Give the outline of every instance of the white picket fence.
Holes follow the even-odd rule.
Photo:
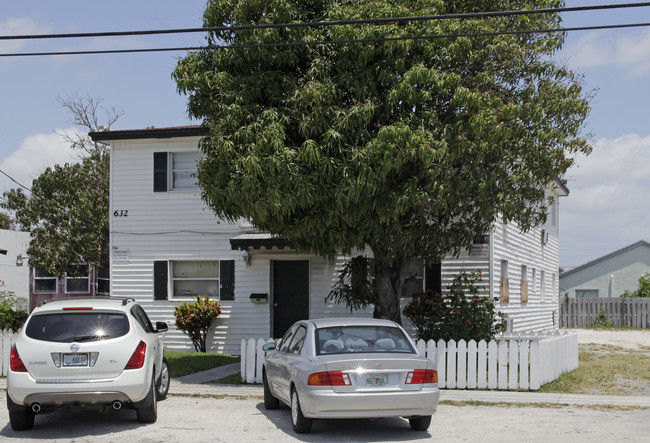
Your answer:
[[[537,390],[542,386],[555,380],[563,373],[578,369],[578,339],[575,333],[548,332],[532,334],[512,334],[500,336],[488,343],[483,340],[479,341],[432,341],[426,342],[421,340],[416,343],[418,350],[434,362],[437,367],[440,388],[459,389]],[[242,380],[246,383],[262,383],[262,366],[265,353],[262,349],[263,344],[274,340],[270,339],[241,338],[241,370]]]

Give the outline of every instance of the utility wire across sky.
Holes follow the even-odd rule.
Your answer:
[[[48,34],[0,36],[0,40],[21,40],[75,38],[132,36],[208,32],[236,32],[249,30],[280,28],[319,27],[395,23],[457,19],[470,19],[571,12],[579,12],[644,7],[650,6],[650,1],[640,3],[632,3],[526,10],[485,12],[412,17],[394,17],[374,19],[316,22],[288,23],[177,29],[159,30],[127,31],[65,34]],[[439,35],[388,37],[368,39],[330,40],[303,42],[277,42],[262,44],[216,45],[191,47],[143,48],[128,49],[63,51],[8,53],[1,53],[0,57],[16,57],[62,55],[79,55],[158,52],[234,49],[299,46],[311,46],[333,44],[376,43],[405,40],[417,40],[466,37],[481,37],[501,35],[514,35],[630,28],[649,27],[650,23],[632,23],[628,24],[600,25],[578,27],[525,30],[505,30],[481,33],[460,33]]]

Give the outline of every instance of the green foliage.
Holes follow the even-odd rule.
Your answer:
[[[233,221],[247,217],[259,230],[282,236],[299,249],[324,255],[370,249],[376,262],[377,300],[375,315],[399,320],[399,298],[404,287],[403,262],[419,255],[432,263],[469,245],[475,235],[487,232],[497,217],[516,222],[524,231],[546,220],[546,189],[572,165],[574,155],[592,150],[581,134],[588,111],[588,96],[582,92],[580,77],[553,61],[553,53],[562,47],[563,34],[526,34],[297,46],[197,50],[180,60],[173,74],[180,92],[188,95],[188,114],[203,121],[211,132],[200,144],[206,155],[199,165],[198,177],[205,201],[220,218]],[[415,22],[230,31],[231,26],[376,18],[551,7],[563,4],[560,0],[483,0],[444,2],[437,0],[283,1],[209,0],[204,16],[204,27],[222,27],[208,34],[208,44],[245,45],[481,33],[505,29],[529,30],[558,27],[560,14],[541,14],[503,18],[419,21]]]
[[[353,258],[347,262],[339,273],[339,276],[330,293],[327,298],[339,303],[345,303],[346,307],[352,310],[358,310],[363,309],[377,302],[377,290],[374,277],[374,260],[361,256]]]
[[[410,319],[416,328],[418,339],[429,340],[473,340],[477,341],[484,340],[488,341],[494,338],[496,334],[505,331],[506,324],[503,314],[495,311],[495,301],[483,294],[479,285],[482,277],[478,272],[468,273],[463,272],[457,276],[448,288],[448,294],[442,295],[429,291],[414,296],[412,301],[403,309],[403,314]]]
[[[637,290],[631,292],[626,290],[620,297],[650,297],[650,273],[646,273],[640,277],[638,281],[639,283]]]
[[[215,319],[220,315],[221,311],[219,303],[206,295],[202,297],[197,295],[195,302],[189,303],[183,302],[175,308],[174,314],[176,318],[175,323],[176,327],[187,335],[191,340],[197,352],[206,352],[206,341],[208,333]]]
[[[590,316],[593,323],[593,328],[613,328],[614,324],[613,320],[608,318],[603,308],[601,306],[598,316]]]
[[[0,212],[0,229],[11,230],[13,227],[13,221],[12,221],[11,217],[4,213]]]
[[[31,239],[27,251],[30,266],[47,271],[59,276],[69,270],[70,264],[76,262],[80,259],[100,269],[108,265],[109,164],[109,153],[94,153],[76,163],[55,166],[47,169],[33,181],[29,197],[20,189],[12,189],[4,194],[6,201],[2,206],[15,212],[15,217],[22,230],[31,231]]]
[[[24,324],[28,316],[27,310],[15,310],[16,296],[12,291],[0,291],[0,330],[10,330],[17,332]]]

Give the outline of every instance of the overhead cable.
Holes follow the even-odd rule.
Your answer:
[[[433,15],[424,16],[394,17],[329,21],[246,25],[156,30],[97,32],[87,33],[49,34],[18,35],[0,36],[0,40],[56,39],[61,38],[112,37],[121,36],[131,36],[215,32],[235,32],[247,30],[282,28],[324,27],[348,25],[380,24],[457,19],[469,19],[528,15],[605,10],[645,7],[650,6],[650,2],[599,5],[572,7],[537,9],[524,10],[496,11]]]
[[[238,49],[281,47],[312,46],[340,44],[367,43],[375,43],[412,40],[431,40],[447,38],[474,37],[482,37],[502,35],[517,35],[596,30],[605,30],[629,28],[650,27],[650,23],[633,23],[629,24],[606,25],[528,30],[509,30],[475,33],[459,33],[422,36],[384,37],[360,39],[332,40],[314,41],[280,42],[257,44],[217,45],[190,47],[150,48],[103,50],[62,51],[19,53],[10,53],[0,54],[0,57],[16,57],[62,55],[86,55],[132,53],[166,52],[183,51]]]

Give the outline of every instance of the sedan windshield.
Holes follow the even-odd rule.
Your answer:
[[[37,340],[66,343],[103,340],[124,336],[129,332],[129,323],[125,314],[119,313],[102,313],[94,312],[92,313],[57,314],[34,315],[29,321],[25,331],[27,336]]]
[[[416,353],[414,349],[400,328],[390,327],[366,326],[339,326],[335,327],[320,328],[316,330],[317,355],[344,353],[408,353],[412,354]]]

